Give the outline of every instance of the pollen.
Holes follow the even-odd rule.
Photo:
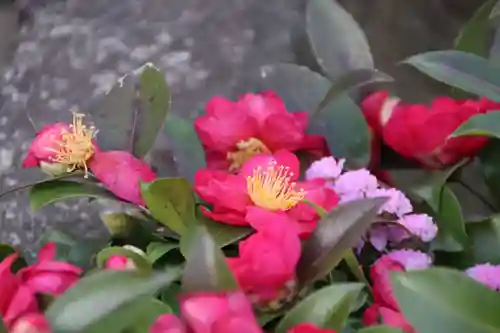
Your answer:
[[[287,167],[271,164],[265,169],[258,167],[254,170],[252,176],[247,177],[247,187],[248,193],[251,199],[256,206],[272,211],[285,211],[290,209],[305,198],[306,192],[302,189],[296,190],[296,183],[292,181],[293,174]]]
[[[234,172],[240,169],[243,164],[254,155],[261,154],[269,153],[271,152],[263,142],[255,138],[250,138],[250,139],[238,142],[236,146],[238,151],[232,152],[227,153],[227,160],[230,161],[229,171]]]
[[[88,172],[87,161],[91,158],[94,153],[94,146],[92,141],[95,134],[95,130],[94,127],[87,127],[83,122],[84,115],[79,113],[73,113],[73,121],[68,130],[64,130],[61,134],[60,140],[57,141],[59,146],[53,158],[53,162],[62,164],[67,166],[67,172],[71,172],[77,169],[83,169],[85,172],[85,177],[88,177]]]

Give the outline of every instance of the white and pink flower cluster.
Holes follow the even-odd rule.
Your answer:
[[[344,171],[345,159],[337,160],[333,157],[325,157],[313,163],[306,172],[306,180],[321,178],[328,180],[327,186],[332,187],[339,196],[339,203],[345,203],[356,199],[386,196],[391,199],[380,209],[381,223],[375,223],[368,232],[367,239],[376,250],[385,251],[389,245],[396,245],[409,238],[416,237],[425,243],[432,241],[437,235],[437,226],[429,215],[414,213],[410,200],[400,191],[394,188],[385,188],[381,187],[376,177],[366,169],[361,169],[350,171]],[[430,257],[420,252],[405,250],[395,251],[396,258],[405,262],[404,266],[424,268],[431,264]],[[360,246],[364,245],[364,241]]]

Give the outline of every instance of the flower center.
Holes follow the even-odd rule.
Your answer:
[[[247,190],[251,199],[256,206],[272,211],[276,211],[280,210],[285,211],[291,209],[305,197],[306,193],[303,189],[295,190],[296,183],[291,181],[293,173],[289,171],[287,167],[281,166],[276,166],[276,164],[271,164],[265,171],[260,166],[254,170],[252,176],[247,177]]]
[[[56,154],[52,160],[57,163],[67,165],[67,172],[71,172],[78,168],[84,169],[85,173],[85,177],[87,177],[88,168],[86,162],[94,153],[94,147],[92,140],[96,130],[92,127],[88,127],[83,124],[83,114],[73,113],[73,122],[69,131],[65,130],[62,132],[60,141],[56,142],[59,144],[59,149],[55,152]]]
[[[237,151],[227,153],[227,158],[230,162],[229,171],[232,172],[239,170],[241,167],[248,159],[257,154],[270,153],[270,151],[263,142],[255,138],[250,138],[250,139],[236,143]]]

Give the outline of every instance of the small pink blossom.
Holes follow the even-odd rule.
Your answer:
[[[466,270],[466,274],[477,281],[485,285],[491,289],[496,290],[500,290],[500,265],[492,265],[488,263],[479,264],[470,268]]]
[[[376,190],[378,186],[378,182],[376,177],[371,174],[368,170],[364,169],[358,169],[360,170],[350,171],[346,172],[337,178],[334,184],[334,188],[337,193],[340,197],[342,201],[343,197],[346,196],[352,198],[359,198],[364,197],[366,193]]]
[[[426,269],[432,264],[432,260],[430,256],[420,251],[409,250],[407,249],[401,249],[403,250],[398,250],[388,253],[387,256],[393,260],[401,264],[407,271],[410,270]]]
[[[437,226],[434,222],[432,218],[426,214],[408,214],[401,218],[399,221],[410,233],[418,237],[425,242],[430,242],[436,237],[438,230]],[[408,238],[409,235],[405,235],[401,238]]]
[[[345,159],[340,159],[337,161],[334,157],[330,156],[329,157],[325,157],[312,163],[308,170],[306,172],[305,176],[307,180],[318,178],[333,180],[340,176],[342,172],[343,167],[345,163]]]
[[[370,198],[379,197],[388,197],[389,199],[382,207],[379,212],[381,213],[385,212],[396,215],[398,217],[402,217],[403,215],[411,213],[413,210],[411,203],[407,197],[400,191],[394,188],[390,188],[386,189],[379,188],[371,191],[366,194],[366,197]]]
[[[136,269],[136,266],[134,261],[133,260],[122,255],[111,255],[105,263],[105,268],[111,270],[131,270]]]

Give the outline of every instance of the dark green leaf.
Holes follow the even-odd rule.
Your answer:
[[[336,1],[328,0],[309,0],[306,10],[306,28],[309,39],[318,63],[329,77],[335,79],[343,75],[350,70],[363,69],[373,69],[374,65],[373,60],[366,37],[360,27],[349,13],[340,5]]]
[[[107,260],[113,255],[117,255],[124,256],[130,259],[134,262],[138,269],[145,270],[152,270],[152,263],[148,259],[141,255],[131,250],[118,246],[108,247],[103,249],[97,254],[96,259],[97,267],[104,268]]]
[[[157,242],[153,242],[148,245],[146,250],[146,254],[149,260],[153,263],[155,262],[165,255],[170,251],[179,247],[179,243],[169,243]]]
[[[138,97],[139,101],[139,110],[135,110],[136,114],[136,125],[134,133],[133,154],[139,157],[145,156],[153,146],[166,118],[168,112],[170,108],[171,98],[170,90],[165,80],[163,73],[151,66],[145,66],[139,78],[140,84]]]
[[[356,245],[360,238],[366,231],[377,215],[380,208],[387,200],[387,198],[374,198],[353,201],[339,206],[319,221],[317,228],[309,239],[305,242],[300,260],[297,267],[297,276],[301,284],[309,283],[323,277],[336,267],[343,257],[346,251]]]
[[[275,332],[278,333],[286,333],[294,326],[301,323],[310,323],[322,328],[338,331],[341,331],[345,324],[353,306],[364,284],[354,283],[345,283],[341,284],[335,284],[318,290],[306,298],[289,310],[277,326]]]
[[[173,312],[174,313],[178,315],[180,312],[178,297],[182,292],[182,288],[179,284],[173,283],[168,287],[162,290],[160,294],[160,299],[165,303],[169,305]]]
[[[169,142],[169,148],[172,150],[177,169],[178,175],[192,181],[197,170],[206,167],[205,156],[202,146],[194,130],[192,121],[181,118],[170,113],[165,122],[165,132]]]
[[[500,331],[500,318],[496,310],[500,307],[500,294],[490,290],[485,286],[478,283],[461,272],[443,268],[432,268],[427,270],[392,274],[392,281],[393,289],[397,300],[403,313],[417,332],[434,333],[452,332],[457,333],[491,333]]]
[[[487,60],[476,55],[459,51],[449,50],[445,51],[433,51],[413,56],[403,62],[413,66],[425,74],[436,80],[465,91],[479,96],[483,96],[495,101],[500,101],[500,69],[491,65]]]
[[[172,269],[168,271],[149,274],[135,271],[102,271],[94,273],[83,278],[63,295],[57,298],[45,313],[51,324],[54,333],[82,332],[91,326],[96,328],[100,321],[107,321],[113,316],[114,312],[129,305],[140,297],[152,294],[161,288],[170,285],[179,275],[179,270]],[[92,330],[92,333],[109,333],[109,331],[99,330]]]
[[[481,151],[478,156],[481,166],[481,170],[485,180],[485,182],[493,196],[497,204],[500,204],[500,168],[498,167],[500,164],[500,140],[492,139]]]
[[[396,328],[384,325],[376,325],[378,326],[374,326],[366,327],[358,331],[358,333],[403,333],[405,332],[401,330]]]
[[[338,79],[334,81],[327,93],[325,98],[320,104],[318,108],[320,110],[324,108],[331,100],[345,92],[358,89],[370,84],[377,83],[383,83],[395,81],[392,77],[378,70],[374,69],[360,69],[358,70],[350,71]]]
[[[461,30],[453,45],[456,50],[472,53],[483,57],[487,57],[489,52],[489,46],[491,38],[492,26],[489,17],[497,0],[488,0],[476,11],[474,15]]]
[[[0,244],[0,262],[8,256],[12,254],[19,252],[11,246],[7,244]],[[16,272],[27,265],[25,259],[20,256],[18,256],[17,260],[15,260],[11,268],[12,272]],[[0,322],[1,324],[1,319]]]
[[[479,114],[472,117],[452,133],[451,138],[469,135],[482,136],[500,138],[500,111],[495,111],[484,114]]]
[[[245,227],[233,226],[218,222],[212,220],[205,216],[200,214],[196,220],[196,222],[200,224],[205,226],[213,239],[217,245],[221,248],[228,245],[233,243],[247,236],[252,232],[252,228]],[[184,254],[184,249],[181,249]]]
[[[103,223],[113,237],[124,237],[128,236],[133,229],[135,221],[133,219],[130,215],[122,212],[104,212],[99,215]]]
[[[187,249],[187,261],[182,280],[182,286],[184,290],[189,292],[202,291],[213,291],[237,289],[237,285],[234,277],[226,264],[224,255],[212,238],[206,228],[200,225],[190,227],[187,235],[192,234],[188,237],[189,241],[188,246],[181,246]]]
[[[479,222],[468,223],[466,226],[467,233],[469,237],[471,245],[470,247],[470,251],[473,257],[475,263],[483,263],[488,262],[492,264],[500,264],[500,215],[494,215],[486,220]]]
[[[92,115],[98,128],[107,135],[100,136],[99,143],[102,150],[128,150],[132,152],[138,157],[144,156],[152,147],[168,111],[170,107],[170,91],[163,78],[163,74],[150,64],[146,64],[142,67],[120,79],[104,98],[101,104]]]
[[[150,299],[142,301],[142,307],[139,313],[132,314],[136,319],[134,320],[134,324],[127,328],[125,332],[136,333],[149,333],[152,325],[156,320],[160,316],[168,313],[172,313],[172,309],[166,304],[156,299]]]
[[[101,198],[114,199],[115,197],[112,193],[103,188],[91,183],[83,183],[59,180],[52,180],[54,181],[49,181],[33,186],[30,192],[29,198],[32,210],[36,210],[42,208],[42,207],[56,202],[62,200],[73,198],[87,197],[92,198]]]
[[[142,196],[146,203],[153,217],[173,231],[180,235],[186,231],[186,227],[191,221],[195,219],[194,214],[195,206],[193,193],[191,189],[191,185],[186,179],[180,178],[160,178],[151,183],[141,184]]]

